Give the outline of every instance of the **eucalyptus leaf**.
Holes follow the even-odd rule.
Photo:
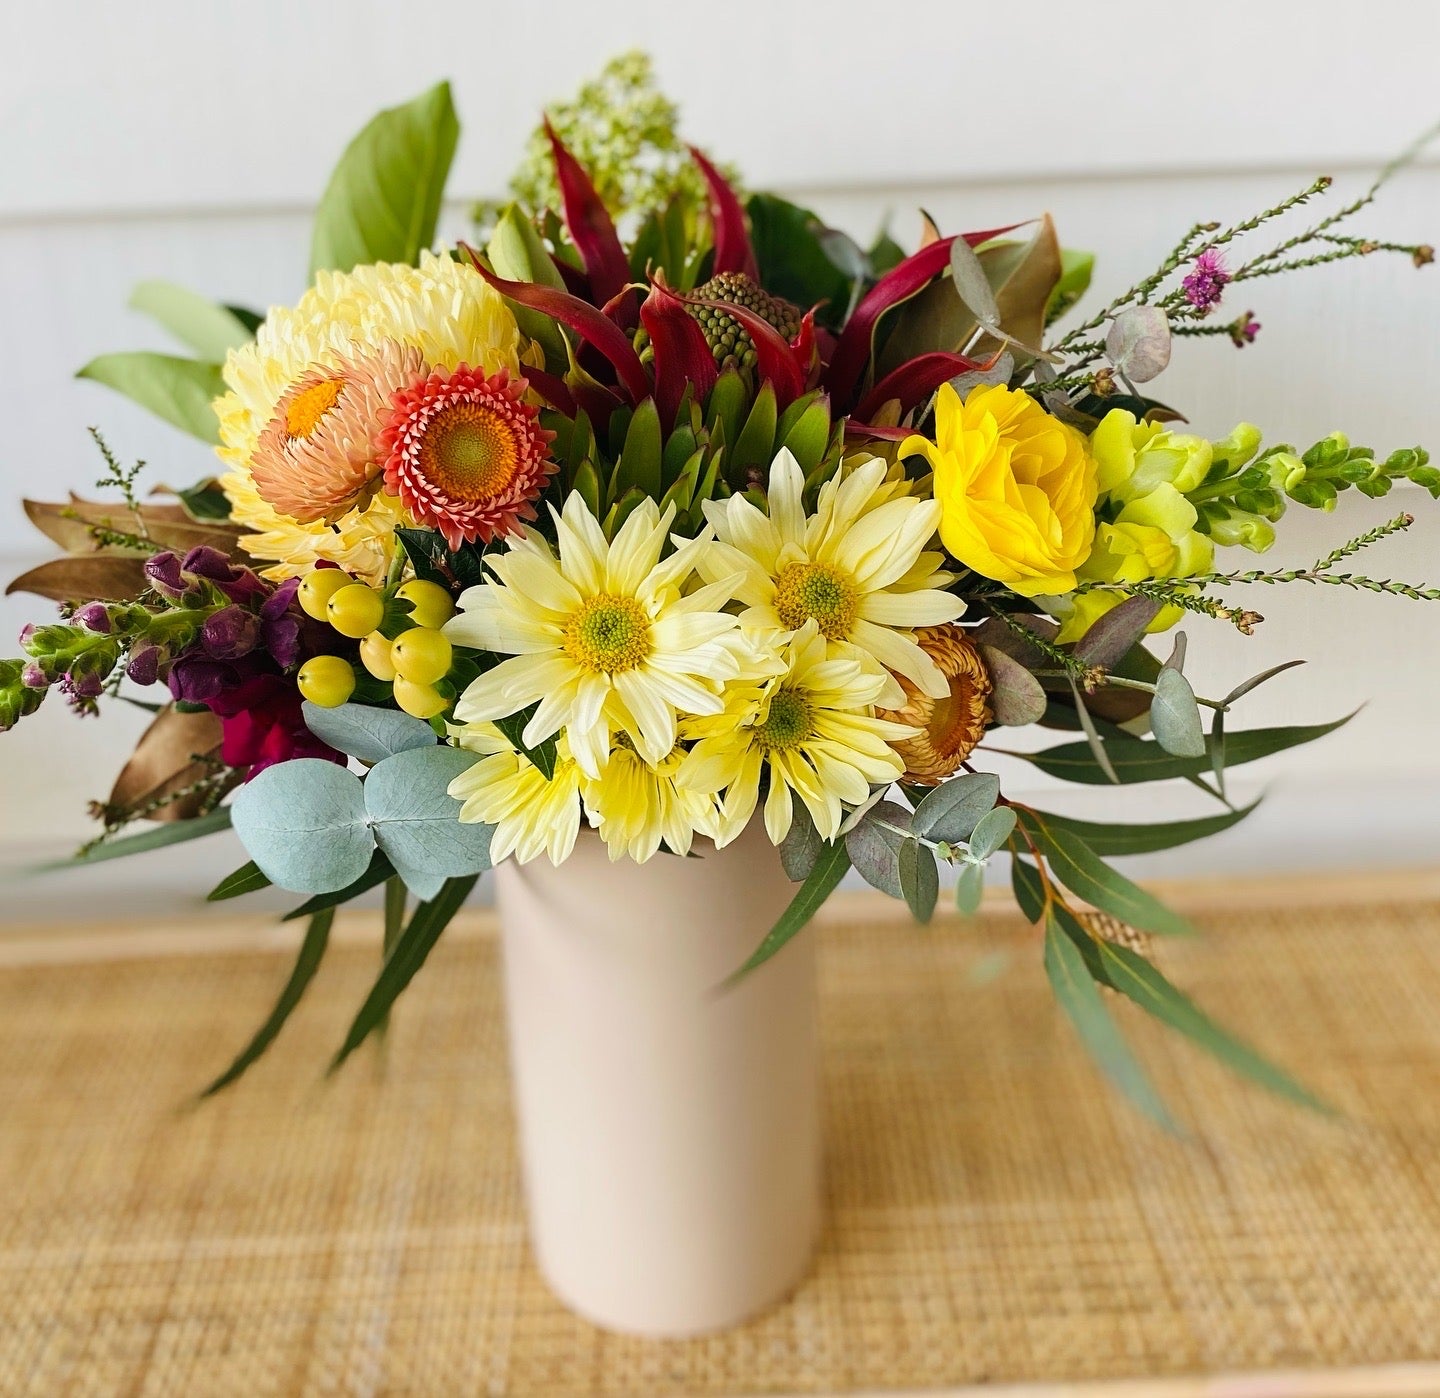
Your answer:
[[[338,907],[355,899],[384,883],[394,875],[394,871],[387,857],[377,849],[364,873],[342,889],[315,895],[282,917],[281,921],[291,921],[310,916],[327,908]]]
[[[1008,807],[995,807],[982,818],[975,828],[969,842],[971,855],[986,861],[1006,843],[1016,828],[1017,818],[1014,810]]]
[[[1156,689],[1149,712],[1150,724],[1156,740],[1167,752],[1184,757],[1204,757],[1207,752],[1207,744],[1198,706],[1189,682],[1179,670],[1166,667],[1162,669],[1156,683]]]
[[[253,861],[249,861],[226,877],[207,894],[206,901],[222,901],[270,886],[271,882]]]
[[[1226,706],[1232,705],[1275,676],[1307,663],[1302,659],[1296,659],[1273,666],[1241,683],[1229,692],[1221,702]]]
[[[233,827],[253,860],[273,883],[296,892],[327,893],[343,889],[366,872],[374,849],[374,839],[366,821],[363,785],[358,777],[332,762],[314,758],[300,758],[270,766],[240,788],[230,806]]]
[[[964,238],[956,237],[951,246],[950,269],[955,289],[961,301],[980,325],[994,333],[999,333],[1000,313],[994,290],[979,258]]]
[[[775,955],[788,941],[805,927],[841,881],[850,866],[846,843],[838,840],[824,846],[809,875],[780,918],[745,963],[727,979],[726,986],[733,985]]]
[[[910,823],[915,835],[953,844],[969,840],[979,821],[995,806],[1000,794],[999,778],[990,773],[975,773],[951,778],[934,787],[918,804]]]
[[[491,867],[490,848],[493,826],[459,821],[461,803],[447,792],[448,784],[476,763],[476,754],[454,747],[432,746],[403,751],[377,764],[364,782],[365,807],[371,819],[375,841],[408,887],[424,900],[436,897],[446,879],[481,873]]]
[[[434,746],[438,738],[428,723],[400,711],[356,703],[348,703],[335,707],[323,707],[306,700],[301,704],[304,721],[311,733],[336,750],[370,764],[376,764],[400,752]]]
[[[937,862],[931,850],[914,839],[906,839],[901,845],[898,857],[898,877],[905,900],[913,917],[921,924],[929,923],[934,914],[939,890]]]
[[[968,917],[978,912],[983,900],[985,881],[985,870],[983,865],[968,863],[961,866],[955,887],[956,907],[961,914]]]
[[[1099,617],[1086,631],[1075,646],[1074,655],[1089,665],[1111,670],[1125,658],[1139,641],[1161,610],[1161,603],[1152,599],[1138,596],[1128,598]]]
[[[1042,878],[1036,865],[1016,855],[1012,861],[1012,888],[1018,908],[1030,923],[1038,923],[1044,915],[1046,903],[1045,890]]]
[[[380,112],[360,131],[343,153],[321,199],[314,225],[311,255],[311,275],[324,270],[347,272],[358,265],[378,262],[415,265],[421,251],[432,245],[443,193],[460,130],[447,83],[442,82],[405,105]]]
[[[229,350],[239,348],[254,340],[253,330],[230,309],[186,288],[161,280],[146,280],[134,287],[129,306],[153,318],[207,362],[222,363]]]
[[[43,864],[35,868],[37,873],[102,862],[145,852],[213,834],[230,827],[232,818],[231,807],[223,807],[203,816],[165,823],[132,835],[107,840],[87,847],[72,857]]]
[[[1187,637],[1185,631],[1180,631],[1175,634],[1171,654],[1164,663],[1162,670],[1171,670],[1182,673],[1187,656]]]
[[[801,883],[808,877],[825,846],[807,809],[802,802],[797,801],[789,831],[779,847],[781,862],[787,876],[792,882]]]
[[[1078,836],[1098,855],[1131,855],[1172,848],[1216,834],[1237,824],[1254,811],[1259,803],[1258,799],[1249,806],[1207,817],[1171,822],[1134,824],[1090,822],[1028,808],[1018,808],[1019,820],[1034,835],[1041,824],[1068,829]]]
[[[966,371],[949,381],[951,386],[963,400],[973,388],[980,386],[1008,385],[1015,372],[1015,360],[1009,349],[1001,352],[995,363],[988,368]]]
[[[1038,722],[1044,715],[1047,703],[1044,689],[1040,682],[1022,662],[995,645],[983,643],[979,647],[992,682],[990,705],[997,723],[1003,726],[1023,727]]]
[[[1163,310],[1151,305],[1138,305],[1122,312],[1112,320],[1105,342],[1107,355],[1118,371],[1136,383],[1146,382],[1158,376],[1168,365],[1171,356],[1172,338],[1168,320]]]
[[[1072,829],[1042,825],[1036,835],[1037,842],[1045,853],[1052,876],[1085,901],[1135,928],[1161,935],[1191,935],[1195,930],[1187,920],[1103,861]]]
[[[1108,1078],[1142,1111],[1168,1130],[1178,1132],[1176,1124],[1114,1022],[1082,952],[1062,920],[1068,917],[1063,908],[1053,907],[1046,922],[1044,966],[1059,1005],[1072,1022],[1084,1044]]]
[[[219,443],[219,427],[211,402],[227,391],[219,364],[149,351],[103,354],[80,369],[75,376],[101,383],[129,398],[171,424],[209,444]]]
[[[1086,744],[1097,768],[1109,783],[1119,784],[1120,780],[1104,742],[1090,713],[1087,705],[1073,676],[1067,675],[1078,719],[1085,736]]]
[[[865,816],[844,838],[851,864],[869,884],[897,900],[905,897],[900,882],[898,860],[900,848],[907,836],[899,831],[909,830],[911,814],[895,802],[882,800],[870,809]]]

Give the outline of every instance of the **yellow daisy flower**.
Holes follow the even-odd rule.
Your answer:
[[[687,753],[680,742],[657,765],[644,761],[621,732],[599,779],[582,777],[580,789],[591,824],[596,826],[613,862],[627,856],[641,864],[656,853],[662,842],[675,855],[688,855],[696,833],[714,839],[719,833],[719,811],[716,796],[679,786],[676,779]]]
[[[767,491],[768,514],[740,495],[703,506],[718,541],[699,557],[699,572],[709,581],[740,573],[734,596],[746,608],[740,617],[745,628],[790,635],[812,621],[838,656],[857,650],[911,681],[922,693],[938,698],[947,692],[946,679],[914,638],[915,628],[952,622],[964,612],[964,603],[945,589],[954,576],[941,570],[942,554],[926,549],[940,521],[940,506],[929,499],[898,493],[885,462],[872,458],[822,486],[814,514],[807,517],[803,505],[804,474],[792,454],[783,449],[772,464]],[[895,708],[904,703],[904,692],[892,676],[883,675],[881,701]]]
[[[717,845],[723,845],[742,833],[758,803],[761,778],[768,773],[769,787],[764,813],[767,832],[776,845],[784,839],[793,821],[793,796],[800,796],[824,840],[835,839],[844,818],[844,807],[862,804],[874,785],[888,785],[904,773],[904,762],[890,743],[915,737],[915,728],[875,717],[871,708],[886,686],[885,672],[858,652],[837,656],[814,620],[805,623],[783,646],[781,674],[756,678],[747,676],[726,687],[724,712],[695,720],[688,726],[698,739],[679,771],[677,785],[704,794],[724,792]]]
[[[538,704],[522,735],[530,748],[563,729],[582,772],[598,779],[611,752],[613,731],[624,731],[643,760],[657,766],[676,746],[678,715],[720,713],[719,684],[740,672],[737,619],[721,610],[732,598],[735,579],[720,579],[681,596],[710,541],[692,540],[661,561],[675,509],[645,499],[630,515],[610,544],[579,494],[573,492],[557,516],[558,554],[532,529],[487,563],[499,581],[470,588],[459,597],[459,612],[443,629],[455,644],[511,656],[468,686],[456,707],[456,717],[466,723],[497,719]]]
[[[214,403],[222,439],[217,453],[230,469],[221,479],[235,519],[251,533],[241,540],[253,556],[273,562],[266,575],[283,578],[305,572],[319,559],[331,560],[373,582],[382,577],[394,549],[393,526],[408,521],[396,499],[366,492],[344,513],[300,521],[273,503],[292,504],[288,494],[276,491],[274,465],[285,442],[320,484],[334,484],[336,494],[374,483],[379,471],[378,443],[366,439],[373,424],[354,418],[370,384],[354,374],[358,358],[367,364],[401,358],[429,369],[452,370],[462,363],[488,374],[518,371],[518,329],[502,297],[470,267],[448,256],[423,252],[418,267],[376,263],[346,273],[321,272],[293,308],[272,308],[252,343],[229,353],[223,374],[229,391]],[[258,447],[272,470],[262,470],[271,499],[266,499],[251,469]],[[296,395],[307,388],[302,411],[297,411]]]
[[[545,853],[557,867],[571,854],[581,824],[580,773],[562,738],[557,747],[555,770],[549,779],[491,723],[451,725],[451,735],[460,746],[482,755],[480,760],[449,783],[448,794],[462,803],[459,818],[462,822],[494,825],[490,848],[491,863],[497,865],[510,855],[523,864]]]

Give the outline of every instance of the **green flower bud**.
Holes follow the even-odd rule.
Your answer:
[[[1210,534],[1215,543],[1226,547],[1241,546],[1257,553],[1266,552],[1273,544],[1277,535],[1273,525],[1260,515],[1234,510],[1205,512]]]
[[[1393,482],[1387,476],[1378,475],[1356,483],[1356,488],[1363,494],[1370,498],[1382,498],[1390,492]]]
[[[1335,509],[1338,498],[1338,491],[1332,483],[1326,480],[1304,479],[1288,490],[1287,494],[1297,503],[1312,508],[1320,509],[1329,512]]]
[[[1306,479],[1307,469],[1305,462],[1291,451],[1278,451],[1265,458],[1264,464],[1269,476],[1269,481],[1272,488],[1289,493]]]
[[[1214,458],[1218,461],[1223,461],[1232,472],[1246,465],[1256,454],[1261,444],[1262,436],[1260,429],[1253,424],[1242,422],[1237,425],[1228,436],[1212,444]]]

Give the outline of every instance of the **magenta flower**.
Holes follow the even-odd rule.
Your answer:
[[[1229,326],[1230,337],[1237,348],[1243,348],[1246,344],[1253,343],[1261,327],[1261,323],[1254,319],[1253,314],[1247,311]]]
[[[1202,315],[1206,314],[1219,303],[1225,286],[1232,278],[1225,266],[1220,252],[1216,249],[1208,249],[1196,258],[1189,273],[1182,281],[1182,289],[1186,298]]]

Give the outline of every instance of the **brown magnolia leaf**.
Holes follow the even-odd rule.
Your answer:
[[[922,224],[920,237],[917,250],[939,241],[942,235],[935,221],[927,211],[921,208],[920,213]]]
[[[93,554],[88,556],[73,556],[50,561],[24,573],[8,584],[5,593],[27,592],[59,602],[130,601],[137,599],[149,585],[143,569],[144,558],[134,555],[124,556]]]
[[[24,500],[25,513],[35,527],[66,551],[76,555],[103,554],[139,557],[170,549],[182,554],[197,546],[206,544],[228,554],[234,551],[238,531],[228,523],[193,520],[180,504],[143,504],[138,513],[123,505],[86,500],[73,496],[67,503]],[[142,547],[98,543],[92,531],[96,527],[151,540],[151,545]]]
[[[983,259],[995,289],[1002,327],[1008,334],[1026,345],[1039,346],[1043,336],[1045,311],[1050,295],[1062,274],[1061,250],[1052,218],[1046,213],[1030,242],[997,244],[985,250]]]
[[[155,804],[168,795],[186,790],[215,770],[213,764],[195,758],[218,758],[221,740],[221,722],[211,711],[180,712],[168,704],[147,728],[132,755],[119,774],[106,804],[112,815],[143,811],[146,819],[169,821],[191,818],[200,813],[203,802],[213,793],[195,792],[163,805]]]

